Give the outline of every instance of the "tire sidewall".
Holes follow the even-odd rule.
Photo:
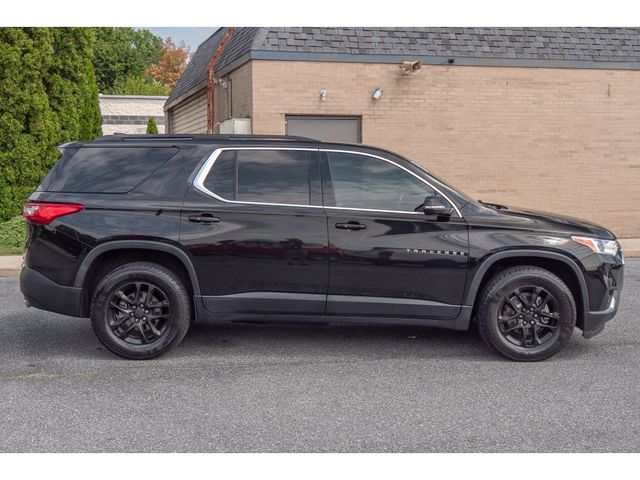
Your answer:
[[[160,355],[183,338],[189,326],[189,307],[174,280],[152,270],[140,267],[115,271],[108,275],[96,290],[91,311],[91,318],[92,324],[99,338],[110,351],[126,358],[139,359],[151,358]],[[164,292],[170,304],[170,315],[168,329],[158,340],[149,344],[136,345],[128,343],[116,336],[109,324],[109,311],[108,304],[114,292],[118,288],[134,281],[141,281],[154,284]]]
[[[488,340],[496,350],[509,358],[528,361],[542,360],[555,354],[567,344],[575,329],[576,311],[575,304],[570,292],[565,285],[551,276],[541,273],[526,273],[522,272],[505,278],[494,285],[487,293],[489,299],[483,313],[484,330]],[[559,328],[551,339],[539,346],[527,348],[515,345],[507,340],[500,331],[498,324],[499,309],[505,297],[519,287],[538,286],[545,288],[555,297],[560,316]]]

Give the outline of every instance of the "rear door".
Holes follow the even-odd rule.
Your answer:
[[[377,156],[354,152],[326,151],[321,154],[325,207],[328,217],[329,251],[330,255],[329,284],[326,315],[448,319],[456,317],[460,313],[468,260],[468,243],[467,224],[456,211],[450,218],[437,218],[425,215],[420,208],[426,196],[441,194],[422,179],[393,162]]]
[[[180,238],[193,257],[206,309],[217,314],[300,314],[321,315],[324,311],[328,281],[327,226],[321,198],[319,166],[316,149],[270,148],[240,148],[217,149],[197,176],[184,202],[181,220]]]

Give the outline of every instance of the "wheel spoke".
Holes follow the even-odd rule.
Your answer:
[[[548,329],[555,332],[558,328],[558,327],[553,325],[545,324],[541,322],[537,322],[536,325],[539,327],[543,328]]]
[[[527,339],[527,329],[526,325],[522,325],[521,327],[522,331],[522,346],[527,347],[528,340]]]
[[[122,338],[134,329],[136,325],[133,322],[128,328],[119,334],[116,334],[121,338]]]
[[[532,293],[530,298],[529,307],[536,307],[536,302],[540,294],[543,290],[541,287],[536,287]]]
[[[519,299],[523,307],[528,305],[528,302],[523,298],[521,293],[518,291],[514,291],[514,295]]]
[[[508,321],[517,318],[518,314],[517,312],[512,315],[508,316],[499,316],[499,321],[502,322]]]
[[[116,328],[123,324],[123,323],[129,319],[129,315],[125,315],[116,322],[115,322],[112,324],[111,324],[113,328]]]
[[[117,290],[114,295],[128,304],[132,303],[131,302],[131,299],[125,295],[122,291],[123,290]]]
[[[110,306],[117,309],[119,311],[126,314],[130,313],[130,310],[126,308],[120,306],[113,302],[110,302]]]
[[[519,324],[512,327],[506,328],[501,330],[503,334],[504,333],[507,333],[514,330],[521,328],[523,327]]]
[[[148,304],[148,307],[152,309],[155,308],[169,307],[169,302],[165,300],[160,302],[152,304]]]
[[[540,304],[541,305],[534,305],[534,307],[536,307],[538,311],[542,311],[551,299],[551,295],[547,292],[545,290],[545,296]]]
[[[560,317],[558,313],[550,312],[543,312],[545,311],[541,312],[540,311],[539,315],[544,317],[553,319],[558,320],[560,319]]]
[[[513,311],[517,313],[519,310],[516,305],[515,305],[511,299],[512,298],[507,297],[505,300],[506,303],[511,307]]]
[[[160,330],[159,331],[148,316],[146,323],[145,321],[146,324],[156,337],[158,337],[162,335],[162,333]]]
[[[143,342],[144,343],[148,343],[149,341],[145,333],[144,332],[143,324],[142,323],[138,323],[137,325],[138,329],[139,330],[141,335],[141,339]]]
[[[541,343],[540,339],[539,338],[537,330],[534,325],[532,328],[533,334],[533,339],[536,345],[540,345]]]

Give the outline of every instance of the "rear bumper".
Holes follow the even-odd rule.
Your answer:
[[[588,339],[602,332],[606,322],[612,319],[616,315],[619,305],[621,290],[617,289],[611,292],[608,307],[602,311],[591,311],[585,313],[584,321],[583,336]]]
[[[24,297],[27,304],[36,308],[66,315],[78,317],[82,317],[82,289],[74,287],[59,285],[40,273],[27,267],[23,267],[20,276],[20,289]]]

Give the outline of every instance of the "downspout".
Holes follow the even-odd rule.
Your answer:
[[[211,134],[215,132],[216,128],[215,117],[215,110],[214,87],[218,82],[215,76],[214,68],[217,61],[222,54],[228,42],[235,31],[237,27],[228,27],[222,40],[216,49],[209,63],[208,68],[207,95],[208,103],[207,128],[207,132]]]

